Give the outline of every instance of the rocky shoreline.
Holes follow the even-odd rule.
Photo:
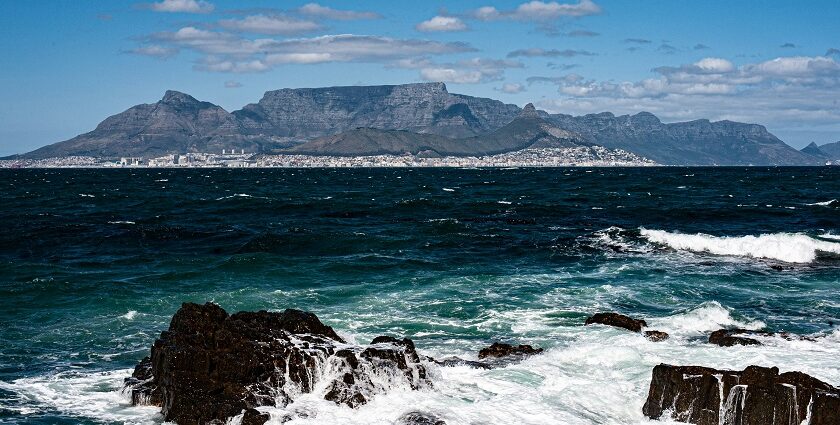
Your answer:
[[[497,342],[479,352],[477,361],[453,357],[438,360],[418,354],[411,339],[380,335],[367,345],[349,344],[311,313],[290,309],[281,313],[264,311],[229,314],[218,305],[185,303],[173,317],[168,330],[163,332],[152,347],[150,355],[139,362],[131,377],[125,378],[125,389],[130,395],[132,404],[160,406],[164,420],[183,425],[225,423],[231,419],[244,425],[261,425],[270,419],[269,415],[257,409],[264,406],[287,406],[302,394],[315,393],[337,404],[357,408],[396,385],[418,390],[435,388],[427,368],[431,363],[442,367],[463,365],[485,369],[503,366],[541,353],[543,349],[522,344],[514,345]],[[747,425],[840,424],[840,389],[800,372],[779,373],[779,369],[751,366],[742,371],[721,370],[699,366],[677,366],[661,364],[653,369],[649,393],[643,409],[644,415],[654,420],[664,417],[700,425]],[[646,329],[647,322],[616,313],[599,313],[587,318],[585,325],[608,325],[643,334],[652,342],[668,339],[668,333]],[[761,344],[748,336],[774,334],[738,329],[723,329],[712,333],[708,343],[724,346]],[[404,425],[445,424],[429,412],[408,412],[396,422]],[[788,334],[778,335],[787,338],[796,338]],[[279,418],[281,423],[294,418]]]

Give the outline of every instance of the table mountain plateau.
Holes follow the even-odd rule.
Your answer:
[[[596,144],[609,148],[626,150],[664,164],[681,165],[815,165],[824,163],[825,158],[806,150],[796,151],[759,125],[726,121],[712,122],[705,120],[666,124],[650,113],[618,116],[608,113],[579,116],[551,114],[490,99],[449,93],[442,82],[398,85],[285,89],[266,92],[260,101],[233,112],[176,91],[168,91],[157,103],[137,105],[104,120],[93,131],[12,158],[38,159],[76,155],[109,158],[132,156],[149,158],[172,153],[201,152],[219,152],[223,149],[234,149],[257,153],[302,153],[351,156],[383,153],[469,156],[508,152],[530,147],[564,147]]]

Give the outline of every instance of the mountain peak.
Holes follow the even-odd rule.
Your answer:
[[[528,103],[522,110],[519,116],[520,117],[525,118],[523,117],[532,118],[540,118],[540,116],[536,109],[532,103]]]
[[[161,100],[162,103],[199,103],[196,99],[189,95],[182,92],[177,91],[173,90],[167,90]]]

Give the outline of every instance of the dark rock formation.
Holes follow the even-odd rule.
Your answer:
[[[245,411],[243,418],[240,425],[262,425],[270,419],[270,415],[265,413],[261,413],[255,409],[250,408]]]
[[[398,419],[395,425],[446,425],[446,422],[434,415],[420,412],[409,412],[402,416]]]
[[[647,325],[644,320],[636,319],[617,313],[612,312],[608,313],[598,313],[586,319],[585,325],[596,324],[600,324],[622,328],[635,332],[641,332],[641,329]]]
[[[170,326],[153,345],[150,356],[139,363],[134,373],[125,383],[134,404],[159,405],[165,421],[174,421],[181,425],[223,421],[244,412],[244,418],[255,425],[264,422],[265,417],[253,408],[260,406],[273,406],[277,403],[289,403],[296,394],[313,392],[319,379],[333,379],[327,385],[325,398],[352,407],[360,406],[382,389],[373,385],[366,371],[383,370],[400,381],[394,385],[409,385],[414,389],[430,384],[411,340],[381,339],[368,348],[347,346],[332,328],[321,323],[314,314],[290,309],[281,313],[265,312],[242,312],[230,315],[217,305],[185,303],[173,317]],[[336,372],[324,376],[325,369]]]
[[[808,375],[798,372],[779,373],[778,368],[769,368],[750,366],[743,371],[718,370],[699,366],[675,366],[660,364],[654,368],[648,396],[642,411],[648,418],[659,419],[668,411],[675,421],[704,425],[800,425],[810,415],[810,425],[835,423],[840,409],[840,392],[830,385]]]
[[[544,350],[541,348],[536,348],[536,349],[529,345],[523,345],[521,344],[516,346],[502,343],[493,343],[491,346],[481,349],[478,355],[479,360],[490,357],[525,356],[541,353]]]
[[[666,340],[669,338],[669,334],[665,332],[654,330],[649,331],[645,331],[644,334],[646,338],[654,342],[658,342]]]
[[[494,367],[490,363],[478,361],[474,361],[462,359],[458,357],[451,357],[438,360],[433,360],[436,364],[447,367],[456,366],[468,366],[477,369],[491,369]]]
[[[744,329],[722,329],[712,332],[709,338],[709,343],[727,347],[738,345],[762,345],[759,341],[755,339],[743,336],[737,336],[740,335],[753,334],[754,332]]]

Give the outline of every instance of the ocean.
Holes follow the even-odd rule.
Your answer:
[[[448,424],[648,424],[642,412],[653,366],[660,363],[739,369],[752,364],[802,371],[836,386],[840,383],[840,188],[840,167],[796,168],[748,168],[330,169],[98,169],[0,170],[0,423],[65,424],[161,424],[157,407],[131,407],[121,385],[183,302],[216,302],[228,311],[295,308],[310,311],[348,340],[364,343],[381,334],[410,337],[425,356],[475,359],[479,349],[497,341],[530,344],[547,350],[516,364],[492,370],[430,366],[432,389],[391,388],[357,410],[334,404],[313,393],[273,413],[298,412],[291,424],[390,424],[407,411],[419,410],[437,415]],[[706,343],[710,331],[734,326],[813,336],[812,340],[762,337],[763,346],[721,347]],[[598,325],[582,326],[587,315],[611,310],[647,320],[650,328],[669,332],[671,339],[651,343],[639,334]]]

